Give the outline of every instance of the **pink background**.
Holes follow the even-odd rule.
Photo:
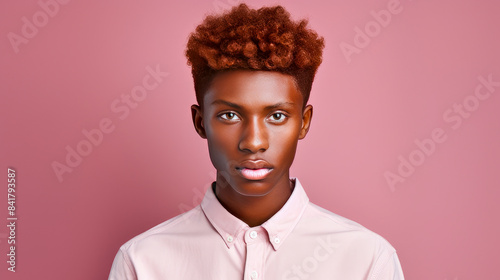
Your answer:
[[[215,12],[235,0],[199,1],[70,1],[46,18],[38,1],[2,1],[0,9],[0,64],[0,182],[0,243],[0,279],[106,279],[119,246],[134,236],[196,205],[214,177],[205,141],[196,134],[192,126],[189,106],[195,102],[192,78],[183,53],[188,35],[207,13]],[[500,261],[500,171],[500,86],[492,86],[490,95],[479,100],[474,95],[480,76],[500,82],[500,5],[498,1],[458,1],[400,0],[350,1],[249,1],[251,8],[282,2],[295,19],[309,17],[312,28],[325,37],[324,61],[317,74],[310,101],[315,109],[310,134],[300,144],[291,174],[301,180],[312,202],[357,222],[385,237],[397,250],[407,279],[495,279]],[[70,173],[64,173],[60,183],[51,165],[55,161],[65,164],[66,147],[76,148],[85,138],[81,131],[96,129],[105,117],[115,126]],[[17,175],[17,273],[7,272],[7,167],[15,167]],[[161,71],[170,73],[125,117],[111,110],[112,104],[141,84],[149,66],[154,69],[158,64]],[[387,171],[398,175],[400,156],[417,164],[412,173],[390,187],[384,176]],[[426,155],[420,151],[414,140],[430,139],[434,129],[441,129],[446,138]],[[8,38],[10,32],[23,36],[23,17],[41,26],[15,48]],[[389,6],[395,12],[382,28],[370,12],[384,10]],[[464,102],[467,109],[465,118],[449,109]],[[371,34],[368,41],[356,37],[356,26]],[[358,49],[347,57],[340,48],[348,44]],[[490,93],[483,85],[480,94]]]

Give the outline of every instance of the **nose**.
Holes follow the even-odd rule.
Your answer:
[[[239,149],[242,151],[254,153],[265,151],[269,148],[268,133],[267,128],[265,123],[256,118],[254,118],[247,121],[247,123],[243,127],[243,131],[239,143]]]

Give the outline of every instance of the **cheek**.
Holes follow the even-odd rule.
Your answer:
[[[294,158],[298,140],[300,125],[295,123],[289,127],[285,127],[274,132],[273,132],[270,145],[275,152],[276,156],[282,159],[282,160],[286,160],[290,161]]]
[[[207,139],[210,157],[213,164],[216,169],[223,169],[230,160],[230,155],[237,145],[235,142],[237,138],[230,130],[226,129],[222,129],[216,125],[211,124],[211,130],[207,130]]]

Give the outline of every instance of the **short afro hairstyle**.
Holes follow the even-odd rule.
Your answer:
[[[291,20],[290,15],[282,6],[264,7],[257,10],[251,9],[245,4],[241,4],[220,15],[209,15],[204,20],[189,37],[185,54],[188,60],[187,64],[191,66],[197,102],[203,107],[203,96],[210,86],[213,79],[218,73],[235,70],[274,71],[290,75],[293,77],[304,99],[304,107],[308,101],[315,74],[322,61],[322,54],[324,46],[324,37],[319,37],[317,33],[307,27],[308,20],[304,19],[297,22]]]

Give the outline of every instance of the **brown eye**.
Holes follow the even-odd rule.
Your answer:
[[[275,113],[271,115],[271,121],[279,123],[285,121],[286,117],[285,114],[281,113]]]
[[[233,121],[235,120],[239,120],[239,119],[235,113],[231,112],[227,112],[222,114],[221,113],[220,118],[221,118],[225,120]]]

